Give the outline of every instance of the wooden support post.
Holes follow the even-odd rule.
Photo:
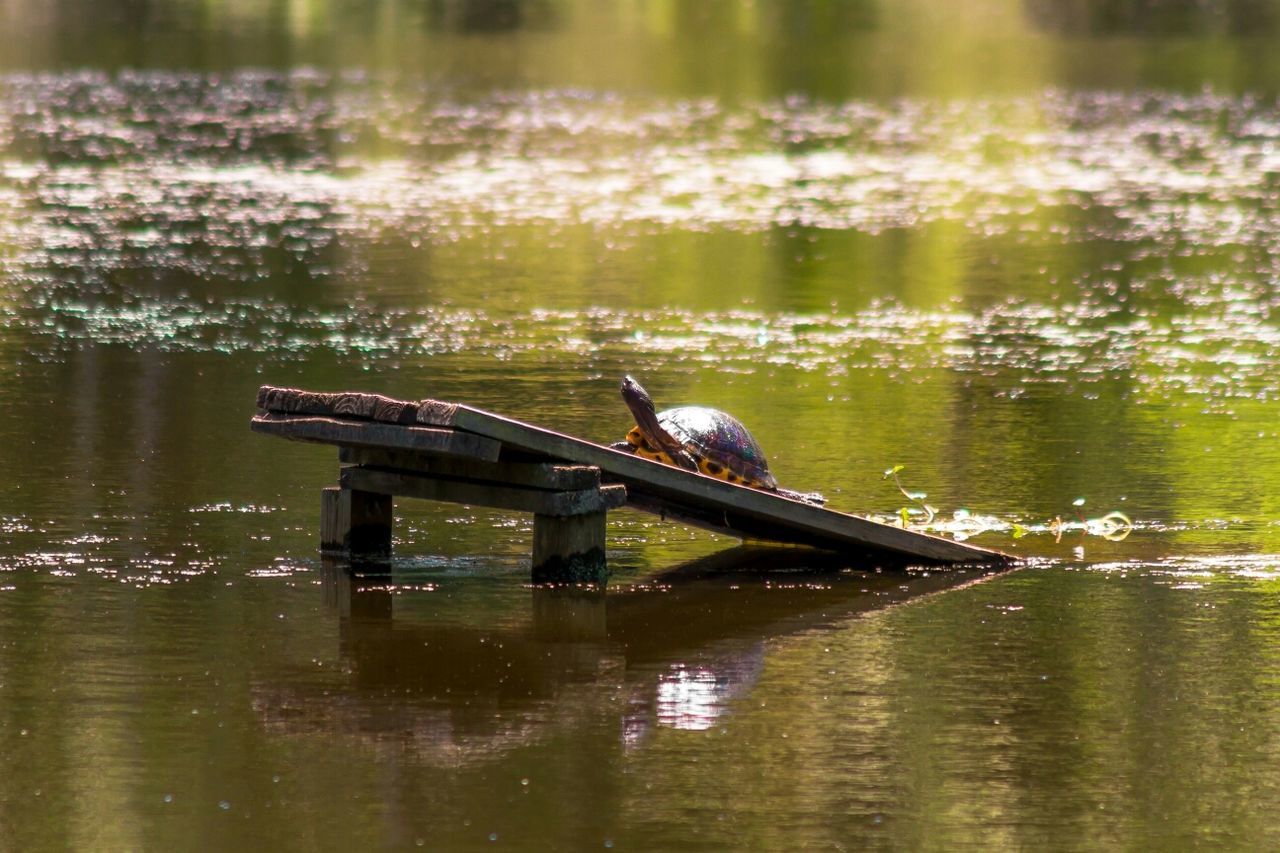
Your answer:
[[[550,583],[604,583],[607,578],[605,550],[606,511],[598,511],[572,516],[559,516],[535,514],[532,555],[532,579],[535,584]]]
[[[393,515],[393,503],[391,495],[338,487],[327,487],[322,490],[321,507],[321,551],[327,553],[338,553],[353,559],[384,559],[390,556]]]
[[[345,549],[346,532],[349,528],[349,502],[342,499],[343,490],[335,486],[322,488],[321,497],[321,553],[326,554],[341,554]]]

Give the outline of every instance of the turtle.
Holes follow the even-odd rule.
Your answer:
[[[764,452],[757,441],[738,419],[721,410],[699,406],[684,406],[657,412],[651,397],[633,377],[626,375],[621,383],[621,394],[637,423],[627,434],[625,441],[614,443],[611,448],[730,482],[813,504],[825,504],[825,498],[817,493],[801,493],[779,487],[769,468]]]

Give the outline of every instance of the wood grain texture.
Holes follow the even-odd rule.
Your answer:
[[[259,390],[257,398],[257,407],[268,412],[335,417],[367,420],[398,424],[414,424],[417,418],[418,403],[394,399],[383,395],[360,392],[341,392],[333,393],[317,392],[263,385]]]
[[[322,488],[321,497],[321,552],[327,554],[342,553],[345,549],[346,534],[350,527],[349,499],[343,499],[343,490],[336,486]]]

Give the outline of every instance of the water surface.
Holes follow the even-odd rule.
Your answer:
[[[1219,847],[1261,849],[1277,844],[1280,464],[1276,427],[1280,118],[1270,5],[1222,3],[1145,16],[1114,4],[983,3],[959,19],[937,3],[875,4],[626,4],[611,14],[578,3],[384,4],[359,20],[324,2],[205,15],[199,3],[121,4],[89,39],[77,2],[0,10],[0,443],[11,479],[0,503],[0,848],[366,848]],[[665,405],[706,402],[746,420],[787,486],[823,490],[837,508],[923,524],[1025,558],[1014,573],[896,571],[800,552],[737,551],[735,542],[624,510],[610,518],[608,591],[536,591],[527,585],[531,519],[462,506],[400,503],[390,574],[354,574],[316,554],[318,493],[337,473],[333,451],[249,434],[255,389],[262,383],[460,400],[604,442],[631,426],[616,387],[630,371]],[[1123,537],[1096,522],[1113,511],[1133,522]]]

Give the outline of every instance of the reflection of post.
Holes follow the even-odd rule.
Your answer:
[[[337,487],[327,487],[322,490],[321,505],[321,552],[339,553],[357,558],[389,557],[391,550],[391,538],[393,518],[393,503],[390,495]]]
[[[394,610],[394,594],[376,578],[361,578],[352,579],[348,598],[349,604],[345,614],[352,623],[391,623]]]
[[[602,583],[608,578],[604,547],[605,539],[606,512],[598,511],[569,516],[558,516],[535,514],[532,555],[532,579],[534,583]]]
[[[323,557],[321,561],[325,603],[336,610],[343,621],[379,621],[388,622],[392,619],[394,595],[384,585],[390,581],[390,571],[368,573],[363,571],[360,576],[353,576],[349,562],[331,557]]]
[[[607,633],[606,596],[602,590],[535,587],[533,591],[533,615],[534,635],[538,640],[550,642],[604,642]]]
[[[321,556],[321,577],[325,603],[330,608],[337,611],[344,618],[349,615],[350,605],[349,599],[351,582],[348,570],[349,563],[331,556]]]
[[[356,657],[361,644],[390,632],[393,625],[394,595],[388,587],[391,577],[389,567],[382,570],[353,575],[350,561],[322,556],[322,573],[325,603],[337,610],[339,617],[339,652],[347,658]]]

